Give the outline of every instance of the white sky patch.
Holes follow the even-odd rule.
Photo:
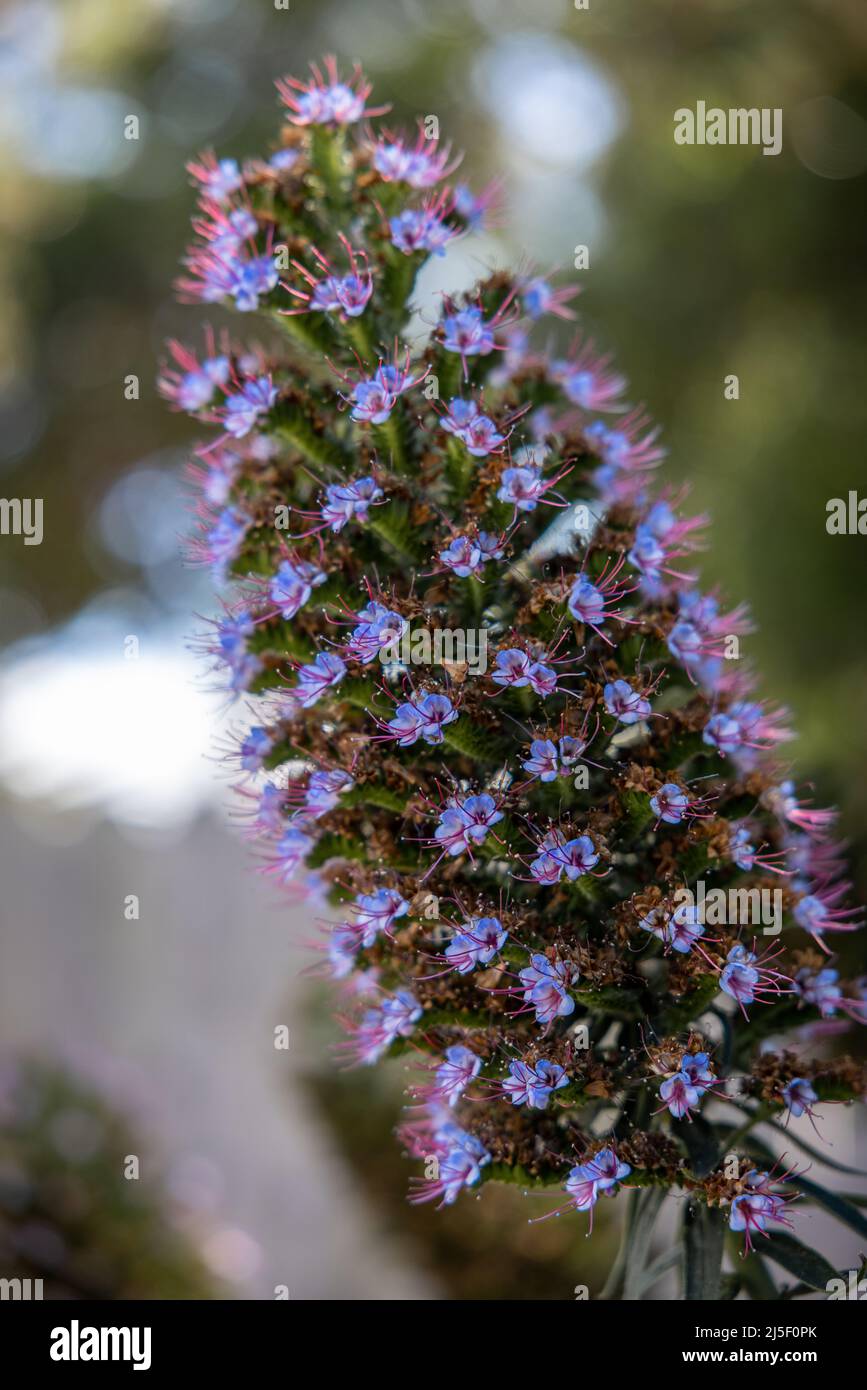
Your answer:
[[[148,828],[184,824],[207,805],[226,804],[231,793],[214,760],[214,739],[228,723],[245,723],[240,708],[228,719],[222,697],[202,688],[203,662],[186,649],[183,637],[168,633],[141,634],[138,660],[123,658],[124,631],[88,638],[73,625],[10,655],[0,675],[0,777],[12,793],[23,798],[50,798],[58,808],[93,808],[120,822]]]
[[[482,53],[477,65],[481,99],[500,125],[507,150],[530,157],[543,165],[582,171],[596,163],[619,135],[625,123],[625,106],[619,91],[597,64],[573,45],[527,31],[506,34]]]

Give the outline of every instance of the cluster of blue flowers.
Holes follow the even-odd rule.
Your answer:
[[[493,195],[446,185],[458,162],[447,145],[374,126],[369,84],[357,70],[345,81],[331,58],[308,77],[278,83],[286,120],[282,147],[267,159],[240,163],[206,154],[189,166],[200,200],[180,295],[262,314],[285,335],[285,354],[208,335],[201,356],[174,342],[159,382],[169,403],[212,430],[189,471],[200,497],[192,557],[210,566],[224,606],[203,643],[228,695],[248,698],[252,721],[233,754],[266,870],[280,884],[301,886],[335,916],[321,955],[343,997],[344,1057],[364,1065],[408,1050],[427,1059],[403,1140],[432,1170],[415,1195],[448,1203],[492,1174],[565,1182],[568,1209],[592,1212],[599,1196],[688,1172],[689,1149],[678,1136],[708,1096],[724,1104],[733,1064],[715,1056],[714,1023],[748,1028],[753,1004],[778,1011],[781,1028],[867,1018],[867,983],[842,983],[834,964],[756,949],[742,923],[716,933],[673,894],[704,871],[746,887],[784,881],[790,905],[787,927],[829,952],[828,936],[858,928],[831,813],[800,798],[777,754],[791,733],[786,712],[758,699],[738,648],[752,627],[744,607],[727,612],[687,568],[707,520],[679,514],[679,496],[650,487],[665,450],[643,407],[626,404],[627,381],[581,332],[555,356],[533,338],[538,319],[572,320],[575,288],[498,272],[464,297],[444,297],[426,344],[404,345],[418,268],[482,222]],[[392,654],[417,624],[483,632],[495,649],[490,669],[477,678],[445,658],[411,670]],[[756,1172],[727,1196],[732,1229],[750,1234],[786,1217],[778,1179]],[[822,1092],[817,1072],[806,1064],[772,1093],[780,1114],[809,1117]],[[643,1116],[636,1097],[651,1082],[648,1043],[668,1048],[658,1112]],[[600,1143],[590,1131],[603,1100],[619,1115]],[[673,1150],[635,1147],[637,1133],[670,1138]],[[585,531],[572,524],[576,503],[593,519]],[[740,1080],[757,1087],[748,1052]],[[590,1045],[575,1046],[577,1026],[588,1026]]]

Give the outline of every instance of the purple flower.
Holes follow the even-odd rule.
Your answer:
[[[304,830],[295,825],[290,825],[282,835],[274,848],[268,871],[275,875],[281,883],[286,884],[293,878],[300,864],[312,850],[314,842]]]
[[[385,999],[381,1007],[384,1022],[392,1041],[399,1036],[409,1036],[414,1030],[414,1025],[422,1015],[422,1008],[409,990],[398,990],[394,996]]]
[[[576,581],[568,598],[568,607],[571,614],[580,622],[596,627],[606,621],[606,597],[587,577],[582,575]]]
[[[529,683],[528,673],[533,663],[527,653],[519,649],[513,648],[497,653],[495,660],[495,668],[490,675],[495,684],[519,688],[526,687]]]
[[[278,391],[272,382],[270,375],[264,374],[256,378],[246,381],[238,392],[226,396],[223,417],[226,430],[234,439],[242,438],[254,428],[262,416],[269,412],[277,399]]]
[[[372,378],[360,380],[354,387],[350,399],[353,406],[351,417],[355,421],[376,424],[384,423],[389,417],[400,395],[419,382],[423,377],[412,377],[407,367],[402,368],[394,365],[383,363],[377,369]]]
[[[466,819],[468,839],[477,844],[482,843],[492,827],[503,819],[503,814],[498,810],[493,797],[486,793],[469,796],[460,804],[462,812]]]
[[[468,452],[474,457],[485,457],[499,449],[505,442],[506,436],[499,432],[494,422],[487,415],[477,414],[469,421],[460,434]]]
[[[241,768],[245,771],[254,774],[262,769],[264,759],[272,749],[273,742],[268,730],[260,726],[251,728],[241,743],[239,752]]]
[[[521,291],[521,302],[525,312],[531,319],[537,319],[548,313],[567,319],[574,319],[575,315],[571,310],[565,307],[570,299],[575,297],[580,291],[579,286],[568,286],[555,289],[544,278],[538,277],[526,282]]]
[[[472,1080],[476,1077],[481,1069],[481,1058],[466,1047],[459,1044],[447,1048],[444,1055],[445,1059],[436,1070],[436,1077],[439,1093],[443,1101],[451,1108],[455,1106]]]
[[[359,68],[355,68],[349,82],[341,82],[335,59],[330,55],[324,59],[325,73],[315,64],[310,64],[312,77],[306,83],[289,76],[276,82],[283,103],[288,109],[290,122],[297,126],[325,125],[344,126],[356,123],[365,117],[380,114],[388,108],[367,108],[366,103],[373,86],[364,78]]]
[[[364,947],[370,947],[379,931],[383,931],[390,936],[395,921],[405,916],[409,910],[409,904],[396,889],[380,888],[371,893],[357,895],[352,908],[356,923],[364,932]]]
[[[566,735],[560,738],[558,742],[558,751],[564,770],[572,768],[579,761],[591,740]]]
[[[838,972],[830,967],[815,972],[808,967],[802,967],[796,974],[792,982],[795,991],[804,1002],[817,1008],[822,1018],[832,1018],[843,1003],[843,997]]]
[[[545,739],[538,739],[531,742],[530,757],[522,765],[523,769],[544,783],[554,781],[560,772],[557,757],[557,748],[551,740]]]
[[[669,917],[662,909],[657,908],[641,920],[639,925],[662,941],[665,946],[683,954],[688,953],[696,941],[702,938],[703,926],[697,907],[693,904],[685,903],[678,906]]]
[[[818,1095],[808,1079],[801,1077],[795,1077],[790,1080],[782,1090],[782,1097],[791,1115],[795,1118],[799,1118],[805,1114],[811,1115],[813,1103],[818,1100]]]
[[[365,253],[354,249],[343,233],[337,233],[349,262],[349,273],[338,275],[329,259],[316,247],[310,247],[310,254],[323,274],[320,278],[295,259],[292,264],[306,282],[307,288],[287,285],[288,293],[301,302],[300,306],[283,312],[291,315],[311,311],[326,313],[338,312],[344,318],[357,318],[363,313],[373,293],[374,284]]]
[[[332,977],[337,980],[346,979],[353,971],[358,953],[363,947],[362,933],[356,925],[348,923],[341,923],[334,927],[330,934],[327,948]]]
[[[374,660],[384,648],[398,642],[408,628],[408,622],[399,614],[372,600],[358,615],[360,622],[354,627],[346,645],[346,652],[363,663],[368,663]]]
[[[650,806],[659,821],[668,824],[681,824],[688,814],[691,803],[689,795],[685,792],[675,783],[665,783],[650,800]]]
[[[229,359],[225,355],[206,359],[180,375],[168,372],[160,379],[160,387],[164,395],[180,409],[188,413],[195,414],[205,409],[212,401],[217,390],[222,390],[229,379],[231,370]],[[190,363],[191,355],[184,354],[184,360]]]
[[[407,747],[414,745],[422,734],[426,722],[425,717],[414,702],[409,701],[399,705],[393,718],[385,725],[397,738],[398,746]]]
[[[260,298],[276,288],[279,282],[279,274],[273,259],[269,254],[244,260],[238,260],[232,268],[232,284],[230,292],[239,311],[246,312],[258,310]]]
[[[467,578],[478,574],[483,564],[482,554],[477,545],[473,544],[468,537],[457,537],[452,540],[447,548],[439,553],[438,558],[442,564],[460,578]]]
[[[791,983],[786,977],[771,969],[753,953],[738,943],[728,952],[727,963],[720,974],[720,988],[737,1001],[746,1017],[745,1005],[754,1002],[762,994],[776,995],[791,992]]]
[[[426,1158],[433,1157],[437,1159],[436,1176],[421,1180],[419,1188],[410,1199],[416,1203],[438,1199],[440,1206],[453,1205],[463,1188],[475,1186],[480,1180],[482,1168],[490,1161],[490,1155],[479,1140],[450,1121],[436,1126],[430,1138],[423,1141],[419,1150]]]
[[[470,973],[477,964],[487,965],[501,949],[509,935],[496,917],[471,918],[462,932],[456,934],[445,949],[444,955],[454,969],[460,974]]]
[[[836,905],[841,897],[846,894],[851,885],[844,880],[837,884],[831,883],[803,896],[794,907],[793,915],[799,926],[811,933],[816,941],[821,945],[824,931],[856,931],[864,924],[860,909],[840,907]]]
[[[502,1083],[503,1092],[508,1096],[512,1104],[516,1106],[526,1105],[534,1109],[544,1110],[553,1091],[568,1085],[568,1078],[562,1066],[543,1059],[532,1065],[519,1061],[512,1061],[509,1068],[510,1078]]]
[[[512,504],[517,511],[529,512],[535,509],[548,487],[537,467],[509,467],[502,473],[497,496],[499,500]]]
[[[462,310],[445,314],[442,323],[442,345],[444,349],[460,356],[466,368],[466,357],[489,354],[494,349],[494,332],[492,326],[485,321],[482,310],[475,306],[470,306]]]
[[[353,1026],[351,1039],[345,1049],[355,1061],[363,1065],[371,1065],[376,1062],[398,1037],[410,1036],[423,1011],[412,993],[407,990],[400,990],[393,996],[387,997],[381,1004],[366,1011],[359,1023]]]
[[[751,754],[754,750],[761,751],[770,749],[791,737],[791,732],[784,723],[786,716],[783,710],[768,710],[761,703],[752,701],[736,701],[725,713],[712,715],[704,729],[703,741],[724,754]]]
[[[300,156],[298,151],[288,148],[284,148],[277,151],[273,154],[268,162],[270,168],[279,173],[289,172],[297,163]]]
[[[481,554],[483,564],[490,560],[497,561],[504,557],[503,537],[484,531],[479,531],[476,540],[476,544]]]
[[[376,424],[384,423],[389,417],[397,398],[376,375],[373,379],[359,381],[353,389],[351,398],[353,405],[351,416],[354,421]]]
[[[220,512],[211,528],[206,534],[203,546],[203,552],[213,568],[218,578],[223,579],[229,567],[237,557],[249,527],[249,518],[235,508],[227,508]]]
[[[385,182],[404,182],[417,189],[426,189],[432,187],[450,172],[449,164],[450,148],[438,149],[436,140],[428,140],[422,128],[414,147],[410,149],[399,137],[380,141],[373,149],[373,166]]]
[[[299,699],[303,708],[309,708],[317,702],[326,691],[338,685],[346,673],[345,663],[337,656],[330,653],[319,653],[312,663],[301,666],[298,672],[297,685],[292,693]]]
[[[468,426],[479,414],[479,407],[476,402],[471,399],[467,400],[457,397],[451,399],[439,422],[446,431],[462,439]]]
[[[454,708],[450,699],[442,694],[431,693],[424,696],[417,702],[417,709],[423,720],[421,732],[422,736],[427,743],[435,745],[443,741],[443,728],[458,719],[458,711]]]
[[[186,167],[200,185],[206,196],[218,203],[224,203],[243,186],[243,177],[237,161],[227,158],[217,161],[213,154],[206,154],[198,161],[193,161]]]
[[[592,870],[600,860],[590,835],[583,835],[566,841],[561,831],[553,831],[544,838],[540,846],[541,854],[531,865],[531,874],[541,882],[548,884],[558,882],[564,873],[569,881],[575,881]]]
[[[440,694],[428,694],[423,696],[413,696],[412,700],[399,705],[395,715],[385,727],[397,736],[399,746],[405,747],[412,746],[420,738],[432,746],[443,742],[443,728],[458,719],[458,713],[447,696]]]
[[[691,1083],[689,1076],[682,1072],[678,1072],[663,1082],[660,1087],[660,1096],[672,1116],[678,1120],[690,1115],[692,1109],[698,1104],[701,1094],[700,1090]]]
[[[717,713],[710,717],[703,732],[703,742],[716,748],[721,754],[731,754],[737,752],[742,745],[742,733],[737,721],[725,714]]]
[[[346,484],[329,485],[326,489],[326,500],[321,509],[321,516],[334,534],[339,533],[351,519],[366,520],[369,507],[383,497],[382,489],[377,485],[373,477],[367,476]]]
[[[754,1231],[765,1232],[769,1219],[787,1225],[791,1224],[784,1214],[787,1202],[794,1200],[772,1192],[770,1174],[751,1170],[743,1181],[748,1190],[734,1198],[731,1205],[729,1226],[732,1231],[745,1233],[745,1245],[747,1252],[752,1249],[752,1235]]]
[[[449,225],[435,206],[427,206],[419,210],[408,209],[389,219],[392,244],[407,256],[422,251],[444,256],[446,245],[459,234],[458,229]],[[438,206],[442,209],[442,201],[438,200]]]
[[[592,1211],[600,1196],[613,1196],[616,1184],[631,1174],[631,1166],[618,1160],[613,1148],[601,1149],[589,1162],[573,1167],[564,1185],[569,1199],[563,1210],[590,1211],[592,1228]],[[559,1215],[559,1211],[548,1214]]]
[[[340,796],[354,787],[354,780],[351,775],[340,769],[329,770],[321,769],[311,773],[307,785],[304,805],[300,815],[314,819],[326,814],[338,804]]]
[[[584,1171],[596,1184],[600,1191],[606,1191],[629,1175],[632,1170],[630,1165],[618,1159],[613,1149],[609,1148],[604,1148],[597,1153],[594,1158],[583,1166]]]
[[[457,806],[449,806],[441,813],[435,835],[436,842],[452,857],[456,857],[469,848],[468,838],[466,833],[467,823],[461,807]]]
[[[593,342],[587,342],[574,359],[554,362],[551,366],[551,375],[560,385],[569,400],[583,409],[591,412],[616,410],[621,396],[627,385],[625,378],[608,370],[611,356],[596,356]]]
[[[327,575],[310,562],[292,558],[282,562],[268,584],[268,593],[271,600],[276,606],[281,617],[286,620],[292,619],[309,599],[314,589],[326,581]]]
[[[568,986],[576,982],[578,978],[578,968],[568,962],[560,961],[551,962],[543,954],[532,954],[531,965],[521,970],[519,975],[525,1003],[535,1009],[537,1022],[547,1025],[559,1017],[569,1016],[575,1010],[575,1002],[567,992]]]
[[[708,1053],[700,1051],[692,1054],[684,1054],[681,1063],[681,1071],[689,1080],[692,1086],[696,1087],[701,1093],[711,1089],[716,1079],[710,1067],[710,1058]]]
[[[621,723],[628,726],[635,724],[645,719],[650,715],[651,709],[649,702],[640,692],[636,691],[624,679],[618,679],[605,685],[603,694],[606,710]]]
[[[463,800],[455,798],[441,814],[434,838],[444,852],[454,857],[482,843],[493,826],[504,818],[494,800],[488,793],[468,797]]]
[[[533,692],[543,698],[545,698],[558,692],[557,674],[553,667],[537,661],[530,664],[527,670],[527,682]]]

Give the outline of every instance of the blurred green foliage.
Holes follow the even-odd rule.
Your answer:
[[[0,1099],[0,1278],[43,1279],[43,1298],[126,1299],[203,1299],[217,1296],[217,1288],[189,1237],[172,1216],[171,1202],[152,1174],[154,1165],[125,1121],[90,1088],[59,1067],[31,1062],[4,1069]],[[141,1176],[133,1181],[123,1174],[130,1155],[139,1158]]]

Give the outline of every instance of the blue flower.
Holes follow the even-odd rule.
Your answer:
[[[508,933],[496,917],[471,918],[465,928],[454,936],[446,948],[444,954],[451,966],[460,974],[466,974],[472,971],[477,964],[488,965],[505,943]]]
[[[564,1070],[560,1065],[543,1059],[532,1065],[519,1061],[513,1061],[509,1066],[510,1078],[502,1083],[503,1090],[515,1106],[527,1105],[531,1108],[545,1110],[552,1092],[568,1085],[568,1078]]]

